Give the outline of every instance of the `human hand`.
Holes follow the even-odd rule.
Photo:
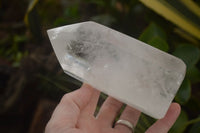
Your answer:
[[[106,100],[103,104],[97,116],[95,118],[94,114],[97,104],[99,98],[100,92],[85,83],[81,88],[73,92],[64,95],[60,102],[54,111],[51,118],[46,126],[45,133],[132,133],[131,129],[126,126],[121,124],[116,124],[113,128],[113,123],[121,108],[123,104],[113,98],[109,97]],[[145,133],[167,133],[176,120],[180,113],[180,106],[176,103],[172,103],[165,117],[159,120],[150,127]],[[135,128],[136,125],[140,115],[139,111],[128,106],[127,106],[120,116],[120,119],[129,121]]]

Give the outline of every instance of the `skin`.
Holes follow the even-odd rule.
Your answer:
[[[57,106],[53,113],[51,118],[46,126],[45,133],[133,133],[130,129],[124,125],[118,124],[113,127],[113,123],[121,108],[123,104],[112,97],[108,97],[102,106],[97,116],[93,116],[96,108],[100,93],[99,91],[84,83],[81,88],[73,92],[64,95],[60,102]],[[180,105],[176,103],[172,103],[165,117],[159,120],[152,125],[145,133],[167,133],[174,123],[179,115],[181,110]],[[136,126],[138,120],[141,112],[137,110],[128,106],[127,106],[120,116],[120,119],[128,120],[130,122],[135,126]]]

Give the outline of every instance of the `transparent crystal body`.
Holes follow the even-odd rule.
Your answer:
[[[56,28],[48,30],[48,34],[57,57],[65,73],[66,73],[78,79],[91,85],[97,89],[139,110],[148,115],[158,119],[163,118],[167,111],[174,97],[184,78],[186,67],[182,60],[150,46],[138,40],[114,30],[94,22],[82,22],[84,23],[79,23]]]

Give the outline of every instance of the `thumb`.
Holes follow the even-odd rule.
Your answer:
[[[54,111],[50,120],[47,125],[46,129],[53,128],[53,127],[57,129],[68,128],[75,128],[79,115],[81,111],[89,102],[92,95],[94,89],[90,86],[86,84],[83,84],[81,88],[75,91],[64,95],[60,102]]]

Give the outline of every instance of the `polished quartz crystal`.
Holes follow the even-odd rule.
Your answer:
[[[84,23],[79,23],[56,28],[47,31],[57,57],[65,73],[66,73],[78,79],[91,85],[97,89],[139,110],[148,115],[158,119],[163,118],[167,111],[173,99],[185,76],[186,67],[182,60],[157,49],[131,37],[109,28],[94,22],[82,22]]]

